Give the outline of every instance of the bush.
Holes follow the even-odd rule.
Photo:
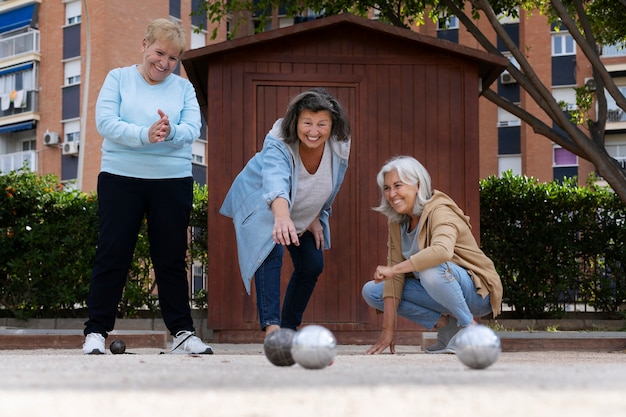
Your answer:
[[[73,311],[78,307],[83,307],[88,293],[90,273],[95,253],[97,234],[97,201],[95,196],[66,190],[53,175],[42,176],[29,172],[12,172],[0,178],[0,288],[0,306],[19,318],[38,317],[62,311]]]
[[[481,213],[481,244],[486,254],[492,258],[503,281],[505,303],[512,307],[515,316],[530,318],[557,317],[564,314],[569,306],[576,304],[588,306],[598,311],[616,315],[626,302],[626,274],[623,263],[626,258],[626,208],[616,195],[606,189],[594,186],[580,187],[573,181],[542,183],[532,178],[512,175],[509,171],[502,178],[490,177],[480,181]],[[19,318],[64,316],[83,317],[98,234],[97,200],[95,195],[65,189],[55,176],[22,171],[0,176],[0,313]],[[119,317],[155,316],[159,313],[145,224],[141,227],[128,280],[119,308]],[[195,185],[190,227],[189,263],[206,268],[208,240],[207,232],[208,194],[206,186]],[[194,308],[206,308],[206,290],[201,290],[191,296]]]
[[[95,195],[65,189],[56,176],[50,175],[43,176],[27,171],[18,171],[0,177],[0,313],[17,318],[68,316],[84,317],[91,273],[97,244],[98,226],[97,199]],[[118,310],[118,317],[135,317],[146,314],[153,316],[159,315],[145,222],[141,227],[127,282]],[[196,185],[194,189],[194,206],[192,217],[194,239],[190,246],[190,258],[206,266],[206,211],[207,193],[206,186]],[[194,303],[201,304],[201,294],[195,296]]]
[[[490,177],[481,181],[481,244],[486,254],[492,258],[503,281],[505,302],[513,307],[516,316],[538,318],[562,314],[573,303],[589,305],[600,311],[616,312],[626,300],[626,279],[621,264],[626,257],[625,208],[617,196],[606,189],[593,186],[579,188],[574,181],[540,183],[534,178],[515,176],[508,172],[502,178]]]

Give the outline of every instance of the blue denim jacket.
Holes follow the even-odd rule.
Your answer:
[[[262,150],[253,156],[235,179],[220,209],[221,214],[233,219],[235,229],[240,270],[246,291],[251,294],[251,281],[256,271],[268,256],[275,244],[272,238],[274,219],[270,206],[277,197],[286,198],[291,208],[297,188],[298,176],[295,163],[295,154],[298,150],[299,142],[289,145],[285,143],[280,135],[280,126],[282,119],[278,119],[266,137]],[[338,192],[347,171],[350,148],[350,141],[338,142],[331,137],[328,142],[332,151],[333,189],[320,214],[320,221],[323,228],[325,250],[330,248],[329,217],[331,213],[331,206]]]

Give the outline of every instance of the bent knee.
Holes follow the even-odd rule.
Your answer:
[[[382,300],[382,296],[383,284],[381,283],[377,283],[372,280],[367,282],[363,285],[361,293],[363,298],[368,304],[372,305],[372,303],[378,304]]]

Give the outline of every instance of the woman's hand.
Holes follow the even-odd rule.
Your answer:
[[[295,226],[290,216],[288,201],[278,196],[271,204],[271,209],[274,215],[274,226],[272,232],[272,237],[275,243],[285,245],[293,244],[299,247],[299,241]]]
[[[316,217],[314,221],[308,226],[307,230],[312,233],[315,239],[316,247],[318,250],[323,247],[324,243],[323,230],[319,217]]]
[[[299,240],[297,235],[295,226],[293,222],[289,216],[285,217],[275,217],[275,221],[272,234],[273,239],[275,243],[283,245],[288,245],[293,244],[297,246],[299,245]]]
[[[395,354],[395,333],[393,329],[386,329],[384,328],[377,342],[366,351],[365,353],[369,355],[374,354],[379,354],[384,352],[388,346],[391,354]]]
[[[148,134],[148,138],[151,143],[163,142],[169,135],[171,131],[171,128],[168,117],[163,111],[158,109],[159,119],[152,124],[149,129]]]
[[[395,333],[397,309],[400,301],[392,297],[385,297],[383,300],[383,322],[381,335],[376,343],[365,352],[367,354],[381,354],[388,346],[391,353],[395,354]]]
[[[386,280],[392,279],[394,275],[395,275],[393,271],[393,267],[380,265],[376,268],[374,275],[374,280],[377,284]]]

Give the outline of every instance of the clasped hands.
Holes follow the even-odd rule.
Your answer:
[[[170,125],[168,116],[160,109],[158,109],[159,119],[152,124],[149,129],[148,134],[148,138],[151,143],[163,142],[169,135],[171,131],[171,127]]]

